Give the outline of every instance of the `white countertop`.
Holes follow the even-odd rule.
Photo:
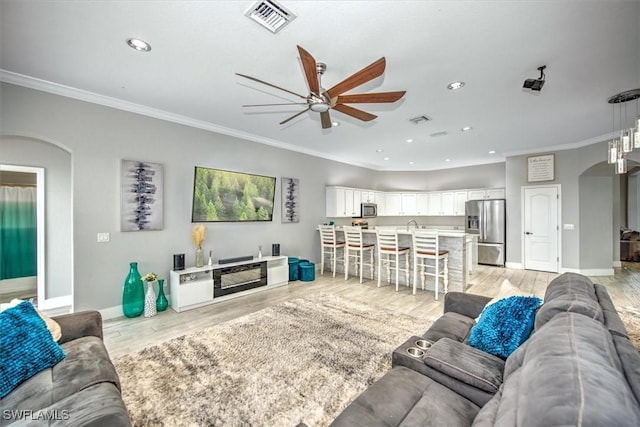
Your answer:
[[[476,236],[473,234],[469,234],[462,230],[443,229],[420,227],[419,230],[438,230],[438,235],[445,237],[455,237]],[[368,233],[375,234],[377,229],[396,229],[399,235],[411,235],[414,228],[415,227],[411,227],[408,231],[406,226],[377,226],[367,229],[362,229],[363,233]],[[340,230],[343,228],[337,225],[335,230]]]

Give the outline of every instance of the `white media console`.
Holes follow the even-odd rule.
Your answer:
[[[267,256],[259,258],[222,264],[206,265],[202,267],[189,267],[183,270],[170,272],[170,297],[171,307],[174,311],[179,312],[200,307],[250,293],[288,284],[289,273],[287,256]]]

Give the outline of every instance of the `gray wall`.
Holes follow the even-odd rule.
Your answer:
[[[18,137],[0,136],[0,162],[4,164],[23,166],[41,167],[45,169],[45,239],[46,243],[45,276],[45,299],[70,295],[72,290],[71,253],[72,226],[71,205],[71,155],[63,149],[49,143],[30,138]]]
[[[606,164],[607,142],[602,142],[575,149],[540,153],[539,154],[555,154],[555,180],[538,184],[561,184],[561,211],[562,268],[571,269],[586,269],[603,268],[598,266],[605,265],[610,269],[612,261],[619,260],[618,232],[620,225],[620,182],[619,177],[614,178],[613,166]],[[527,182],[527,159],[530,155],[508,157],[506,163],[507,227],[507,262],[522,264],[521,238],[523,232],[521,228],[521,186],[534,185]],[[606,256],[602,255],[595,264],[590,264],[592,260],[588,257],[581,262],[581,244],[580,237],[583,225],[580,221],[586,221],[590,225],[595,223],[594,216],[600,215],[596,210],[607,210],[610,216],[607,225],[600,224],[598,228],[584,230],[591,232],[595,241],[607,241],[606,246],[611,242],[611,251]],[[604,197],[600,183],[595,180],[587,180],[581,181],[580,176],[595,165],[599,165],[601,174],[607,173],[611,177],[608,191],[611,197]],[[574,224],[574,230],[563,230],[562,224]],[[640,154],[636,151],[630,154],[629,158],[637,161]]]
[[[194,165],[282,177],[299,177],[301,204],[300,224],[281,224],[279,179],[273,223],[209,223],[204,249],[213,251],[214,259],[251,254],[256,255],[258,245],[263,245],[263,253],[270,254],[271,243],[280,242],[282,253],[316,260],[320,257],[316,225],[325,220],[325,186],[338,184],[366,187],[376,179],[374,171],[309,156],[210,132],[4,83],[0,86],[2,126],[1,134],[41,136],[42,140],[57,142],[67,147],[71,153],[73,200],[73,266],[75,310],[113,307],[121,304],[121,287],[131,261],[138,261],[141,273],[153,271],[167,278],[172,265],[172,253],[185,253],[188,266],[195,263],[195,252],[191,239],[191,199]],[[160,231],[120,232],[119,216],[120,202],[119,176],[121,159],[142,160],[164,164],[164,229]],[[39,161],[39,156],[19,147],[10,151],[25,158],[19,162],[29,164]],[[111,232],[111,243],[96,243],[96,235],[100,232]],[[69,253],[69,244],[54,250]]]
[[[579,232],[579,245],[581,249],[579,263],[582,268],[597,269],[606,269],[611,268],[612,264],[611,256],[613,247],[613,228],[602,224],[613,224],[613,181],[612,176],[582,175],[579,180],[581,205],[592,205],[581,209],[580,220],[581,224]],[[594,209],[592,204],[596,203],[599,208]]]
[[[417,172],[378,172],[378,185],[373,189],[384,191],[390,190],[395,191],[399,190],[414,191],[430,191],[484,188],[500,188],[505,187],[505,162],[491,164],[431,171]]]

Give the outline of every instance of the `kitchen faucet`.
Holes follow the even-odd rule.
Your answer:
[[[415,227],[416,229],[420,227],[419,226],[417,222],[418,221],[411,219],[413,220],[410,220],[407,224],[407,230],[408,232],[410,228],[410,224],[413,223],[415,224]]]

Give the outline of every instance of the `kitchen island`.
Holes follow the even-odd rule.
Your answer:
[[[449,279],[448,291],[464,292],[469,286],[471,272],[475,264],[474,255],[474,240],[476,236],[460,231],[446,230],[438,230],[440,249],[449,251],[448,259]],[[413,263],[412,232],[405,227],[379,226],[377,229],[397,229],[399,237],[399,246],[411,247],[410,264],[411,262],[409,284],[413,282]],[[376,229],[367,229],[363,229],[363,242],[376,244]],[[377,280],[377,247],[374,253],[374,274],[370,275],[370,268],[364,267],[364,277],[373,280]],[[435,278],[431,276],[426,276],[425,285],[426,290],[434,291]],[[339,240],[344,240],[343,233],[340,227],[335,227]],[[404,275],[401,271],[399,281],[401,286],[407,284]],[[350,261],[350,275],[355,275],[354,263]],[[439,292],[444,292],[444,283],[440,279]],[[382,282],[386,284],[386,274],[383,270]],[[419,282],[416,289],[421,289],[421,283]],[[392,274],[392,282],[396,275]]]

